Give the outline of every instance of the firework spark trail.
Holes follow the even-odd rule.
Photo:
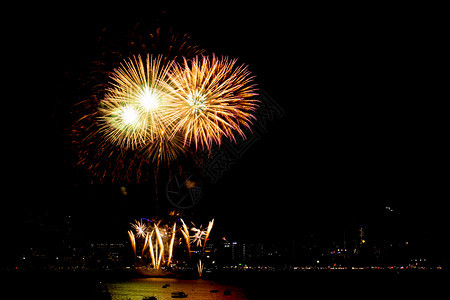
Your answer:
[[[197,270],[200,278],[202,275],[202,274],[204,266],[202,263],[201,259],[200,258],[197,264]]]
[[[144,244],[141,252],[141,256],[144,256],[144,253],[147,247],[149,247],[149,234],[147,233],[146,232]]]
[[[152,231],[149,238],[149,250],[152,262],[153,267],[155,268],[156,264],[155,257],[153,249],[152,240],[152,238],[154,231]]]
[[[129,229],[128,233],[130,240],[131,245],[133,250],[134,256],[135,258],[136,256],[136,242],[135,237],[132,231],[130,230]]]
[[[164,247],[161,236],[158,226],[155,223],[155,230],[158,243],[159,247],[159,254],[157,263],[156,267],[155,265],[156,269],[158,269],[160,268],[161,262],[164,252]]]
[[[180,219],[182,223],[182,227],[181,231],[185,239],[186,244],[188,251],[189,256],[191,259],[190,242],[189,230],[188,228],[182,219]]]
[[[169,247],[169,254],[168,258],[167,265],[170,265],[172,257],[173,252],[173,248],[175,237],[176,227],[176,223],[174,223],[172,233],[172,235]]]
[[[206,231],[205,239],[204,239],[205,241],[203,245],[203,250],[202,248],[203,252],[205,250],[206,242],[208,239],[212,228],[214,223],[214,219],[213,219],[209,222],[208,227]]]

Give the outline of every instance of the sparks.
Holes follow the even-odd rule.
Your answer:
[[[209,222],[208,227],[206,231],[205,238],[205,243],[203,245],[203,251],[205,250],[206,242],[208,239],[214,223],[214,219],[213,219]]]
[[[191,244],[190,239],[189,230],[188,228],[182,219],[181,220],[182,224],[182,228],[181,231],[185,239],[186,245],[188,252],[189,257],[191,257],[190,244]]]
[[[138,99],[140,103],[144,108],[147,112],[158,108],[158,105],[160,100],[157,95],[158,93],[147,86],[145,86],[140,94],[138,94]]]

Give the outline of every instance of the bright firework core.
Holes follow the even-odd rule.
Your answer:
[[[199,91],[195,90],[188,94],[188,95],[186,99],[189,105],[193,110],[194,113],[197,113],[206,109],[207,107],[205,103],[207,99],[206,96]]]
[[[153,90],[149,87],[144,87],[143,90],[138,96],[139,101],[142,106],[148,111],[158,108],[158,105],[159,99],[155,91]]]
[[[139,117],[138,112],[131,106],[126,106],[124,107],[123,108],[121,114],[124,124],[129,126],[136,125]]]

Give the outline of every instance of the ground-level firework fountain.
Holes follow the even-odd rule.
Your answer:
[[[214,219],[210,221],[206,229],[198,228],[194,224],[189,228],[181,218],[167,222],[160,220],[143,218],[131,224],[132,229],[128,231],[128,234],[132,248],[135,260],[135,269],[141,274],[147,276],[171,276],[178,270],[181,262],[195,263],[199,276],[201,276],[204,266],[201,260],[204,252],[206,243],[208,239],[214,223]],[[174,249],[179,249],[179,259],[174,259]],[[196,255],[193,259],[193,251]],[[194,258],[197,261],[193,262]]]

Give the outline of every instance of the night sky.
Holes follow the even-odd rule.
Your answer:
[[[195,215],[205,222],[210,217],[215,217],[217,229],[240,238],[268,239],[301,238],[303,233],[318,231],[340,235],[344,227],[353,224],[368,224],[373,227],[383,222],[383,210],[387,202],[395,208],[406,233],[421,240],[432,239],[437,245],[447,233],[449,223],[447,219],[448,183],[447,137],[442,106],[444,99],[438,88],[442,81],[437,73],[439,60],[434,49],[434,37],[424,25],[421,15],[410,13],[406,7],[385,7],[269,6],[245,7],[226,5],[220,8],[189,6],[116,7],[112,8],[84,6],[55,8],[38,6],[18,16],[9,25],[4,45],[12,53],[4,57],[8,79],[4,99],[8,108],[2,115],[13,120],[3,123],[6,175],[3,191],[2,234],[10,239],[27,233],[19,232],[26,219],[38,214],[73,215],[75,225],[97,236],[111,229],[106,238],[123,238],[128,222],[134,217],[153,215],[154,187],[127,185],[127,197],[120,192],[120,185],[92,185],[72,167],[71,139],[68,135],[72,124],[71,109],[77,98],[80,77],[97,55],[96,41],[103,30],[122,30],[135,24],[171,26],[178,32],[187,34],[208,52],[234,57],[249,65],[261,89],[271,96],[284,112],[281,117],[267,123],[266,131],[216,183],[204,182],[200,205],[185,213]]]

